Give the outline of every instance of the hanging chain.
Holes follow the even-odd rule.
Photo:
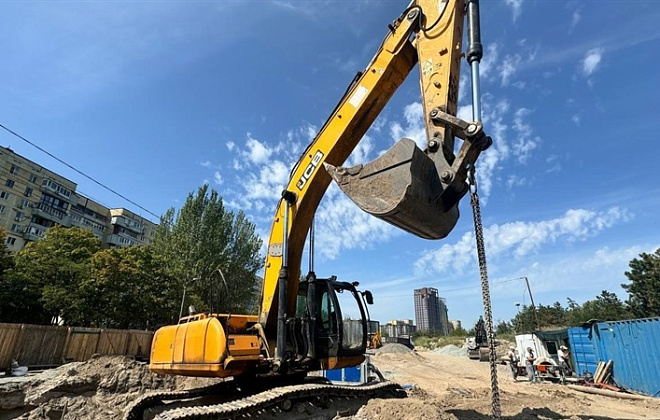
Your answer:
[[[501,415],[500,396],[498,383],[496,359],[493,326],[492,312],[489,288],[482,223],[477,186],[474,170],[474,165],[471,165],[468,173],[468,179],[470,186],[471,205],[472,205],[475,230],[475,234],[480,272],[483,302],[486,328],[489,350],[489,359],[491,378],[492,410],[492,418],[496,420],[501,420]]]

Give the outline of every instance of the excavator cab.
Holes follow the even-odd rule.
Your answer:
[[[327,279],[318,279],[312,274],[299,284],[297,311],[296,319],[301,323],[302,329],[289,329],[288,342],[293,344],[292,351],[297,356],[292,359],[302,358],[304,363],[319,363],[319,368],[326,369],[334,369],[359,364],[364,358],[367,340],[367,319],[360,292],[356,289],[357,283],[339,282],[334,275]],[[292,333],[296,330],[305,332],[305,337],[298,338]]]

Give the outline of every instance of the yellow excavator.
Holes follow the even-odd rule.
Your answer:
[[[254,413],[274,404],[285,410],[300,398],[312,399],[322,405],[334,397],[362,395],[369,397],[384,392],[396,393],[400,388],[388,382],[369,384],[350,390],[321,383],[309,383],[308,372],[356,366],[364,361],[367,342],[367,304],[374,303],[370,291],[359,292],[357,282],[343,282],[334,277],[320,278],[315,275],[311,257],[309,273],[301,280],[301,261],[308,233],[313,232],[313,219],[318,205],[332,180],[363,210],[421,238],[438,239],[446,237],[453,229],[459,216],[458,204],[469,188],[467,179],[478,157],[493,141],[484,133],[480,119],[478,65],[483,53],[480,41],[478,0],[414,0],[389,27],[385,39],[366,69],[357,75],[324,125],[295,165],[274,216],[266,256],[259,315],[201,313],[181,318],[178,324],[162,327],[154,334],[149,367],[155,373],[205,377],[234,378],[195,393],[163,393],[143,398],[131,407],[126,418],[139,418],[141,410],[157,401],[187,398],[214,393],[227,397],[218,404],[195,408],[185,407],[167,411],[167,418],[227,418]],[[404,138],[373,162],[348,168],[341,167],[388,101],[418,63],[427,139],[425,150],[418,148],[413,140]],[[456,117],[461,63],[463,56],[471,64],[472,72],[473,121],[467,122]],[[463,49],[463,27],[467,15],[469,48]],[[310,256],[313,256],[313,234],[310,234]],[[456,137],[463,142],[455,147]]]

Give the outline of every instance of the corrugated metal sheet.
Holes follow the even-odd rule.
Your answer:
[[[568,335],[574,370],[579,376],[583,376],[587,373],[591,374],[593,377],[599,361],[595,346],[592,341],[591,332],[591,326],[586,327],[573,327],[568,329]]]
[[[613,377],[619,385],[641,393],[653,396],[660,397],[660,318],[647,318],[643,319],[596,323],[589,326],[573,328],[569,329],[569,340],[571,344],[571,351],[577,366],[576,367],[578,374],[584,369],[593,374],[596,362],[612,360],[613,364]]]
[[[613,360],[613,376],[620,385],[653,396],[660,396],[660,318],[648,318],[635,320],[597,323],[594,327],[594,333],[599,344],[598,349],[601,360]]]

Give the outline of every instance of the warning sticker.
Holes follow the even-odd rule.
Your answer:
[[[359,85],[349,100],[349,104],[356,108],[361,104],[363,100],[366,96],[368,92],[368,89],[361,85]]]
[[[428,58],[422,65],[422,73],[425,77],[426,76],[433,71],[433,62],[431,58]]]

